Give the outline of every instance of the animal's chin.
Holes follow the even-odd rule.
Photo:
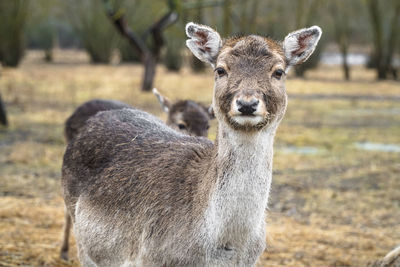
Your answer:
[[[257,115],[237,115],[232,117],[232,120],[236,122],[237,124],[244,125],[252,126],[256,125],[264,120],[265,119],[261,116]]]
[[[265,117],[258,115],[236,115],[234,116],[228,116],[228,121],[231,126],[235,129],[237,130],[250,131],[256,131],[260,130],[269,124],[269,119]]]

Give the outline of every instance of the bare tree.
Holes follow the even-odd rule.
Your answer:
[[[142,81],[142,91],[150,91],[153,87],[153,82],[156,71],[156,65],[159,58],[161,49],[165,43],[163,35],[163,31],[169,26],[176,22],[178,18],[178,13],[175,11],[177,7],[177,1],[169,0],[168,3],[169,11],[152,25],[148,27],[144,34],[142,36],[138,36],[128,25],[122,9],[114,9],[109,0],[103,0],[104,5],[108,16],[115,26],[121,35],[127,38],[132,47],[140,57],[145,69]],[[152,38],[152,47],[148,46],[147,40],[150,35]]]
[[[388,71],[392,73],[394,79],[397,79],[397,71],[393,65],[393,58],[395,50],[396,44],[398,41],[397,35],[400,34],[399,27],[400,29],[400,2],[398,1],[393,1],[394,7],[394,14],[391,20],[390,25],[390,29],[389,38],[387,44],[387,51],[386,56],[384,60],[386,66],[388,66]]]
[[[17,67],[23,57],[25,49],[25,32],[29,11],[30,1],[24,0],[17,0],[13,1],[0,1],[0,16],[1,20],[0,25],[0,62],[6,66]]]
[[[350,80],[350,68],[347,59],[349,43],[350,36],[351,32],[349,22],[349,16],[351,16],[350,12],[352,11],[347,2],[346,3],[340,0],[330,1],[332,13],[336,15],[332,24],[334,29],[334,36],[335,40],[338,44],[339,50],[342,56],[342,66],[345,80]]]
[[[397,77],[397,72],[392,62],[395,48],[397,41],[397,35],[399,34],[400,12],[400,1],[387,1],[367,0],[367,5],[370,16],[374,46],[373,59],[372,58],[373,64],[377,71],[378,79],[387,79],[390,72],[396,80]],[[385,10],[382,12],[382,5],[385,5],[383,9]],[[383,21],[387,19],[390,21]]]

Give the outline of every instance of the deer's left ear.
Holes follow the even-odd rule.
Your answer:
[[[222,46],[222,41],[220,35],[214,30],[208,26],[196,24],[191,22],[186,25],[186,35],[190,38],[186,41],[186,45],[197,58],[204,62],[209,63],[213,66],[216,62],[217,56]]]
[[[321,28],[317,26],[312,26],[312,27],[299,30],[291,33],[286,36],[284,40],[283,47],[285,55],[287,61],[289,66],[294,65],[300,64],[307,60],[312,53],[315,49],[321,36],[322,32]]]
[[[171,103],[169,99],[160,94],[158,90],[155,88],[152,89],[153,93],[157,98],[164,112],[168,113],[171,107]]]

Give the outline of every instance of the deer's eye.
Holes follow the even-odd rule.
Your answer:
[[[186,129],[186,125],[182,124],[183,123],[179,123],[178,126],[180,130],[182,130]]]
[[[224,68],[220,67],[219,67],[215,69],[215,71],[218,75],[220,77],[224,76],[225,74],[226,76],[226,70]]]
[[[206,127],[207,131],[210,127],[210,125],[207,125]]]
[[[280,80],[284,73],[285,72],[281,69],[278,69],[274,71],[273,75],[276,79]]]

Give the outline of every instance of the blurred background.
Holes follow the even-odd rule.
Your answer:
[[[213,77],[211,68],[193,57],[185,46],[184,26],[189,20],[211,26],[224,37],[245,34],[260,34],[282,41],[290,31],[318,24],[324,32],[315,52],[306,63],[291,70],[287,81],[289,101],[287,113],[276,135],[273,182],[267,221],[268,248],[260,259],[259,266],[377,266],[379,259],[400,243],[400,85],[399,81],[400,57],[400,1],[396,0],[262,0],[152,0],[0,0],[0,266],[77,266],[76,249],[72,249],[71,262],[61,261],[58,256],[63,218],[63,202],[60,188],[61,166],[65,143],[63,131],[64,122],[77,106],[90,99],[97,98],[120,100],[166,119],[165,115],[150,90],[154,87],[171,99],[190,99],[209,105],[212,97]],[[215,139],[215,121],[208,134],[210,139]]]

